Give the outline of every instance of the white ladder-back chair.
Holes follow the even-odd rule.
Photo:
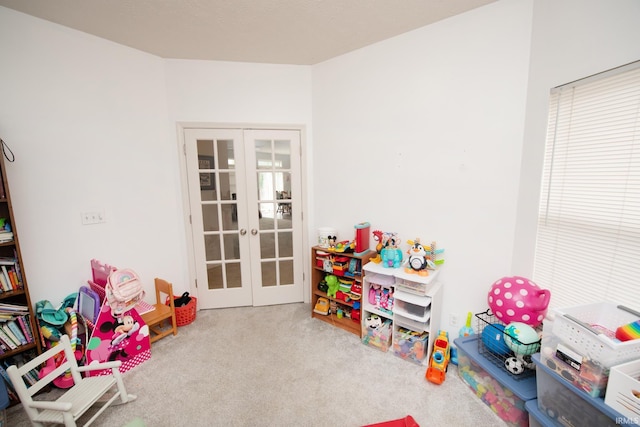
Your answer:
[[[99,417],[106,408],[117,400],[115,404],[126,403],[135,399],[135,395],[127,394],[119,369],[121,361],[106,362],[84,366],[78,366],[68,336],[64,334],[60,339],[59,344],[43,353],[20,367],[14,365],[7,368],[7,373],[33,426],[42,426],[46,423],[52,423],[63,424],[68,427],[76,426],[76,420],[96,403],[102,403],[100,409],[83,425],[88,426]],[[55,401],[33,400],[33,396],[45,387],[52,383],[54,379],[68,371],[69,369],[75,384],[70,388]],[[29,387],[22,376],[34,368],[38,369],[43,363],[64,351],[65,361],[54,370]],[[82,377],[81,372],[111,369],[111,374],[91,377]]]

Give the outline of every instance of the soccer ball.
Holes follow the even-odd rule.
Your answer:
[[[505,360],[505,368],[511,373],[515,375],[518,375],[523,373],[525,369],[524,364],[520,360],[515,357],[510,357]]]

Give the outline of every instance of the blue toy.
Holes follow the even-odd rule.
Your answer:
[[[398,268],[402,265],[403,254],[401,249],[397,248],[393,248],[389,247],[390,248],[385,248],[381,250],[382,266],[389,268]]]
[[[505,326],[498,323],[494,323],[485,326],[482,332],[482,341],[486,349],[495,354],[503,356],[510,354],[511,351],[505,342],[504,337],[504,332]]]

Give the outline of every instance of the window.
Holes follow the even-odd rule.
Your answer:
[[[640,61],[632,64],[553,89],[550,97],[548,126],[538,224],[533,280],[542,287],[552,291],[551,307],[565,307],[604,301],[611,301],[640,309]]]

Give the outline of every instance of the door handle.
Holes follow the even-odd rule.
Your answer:
[[[246,236],[247,230],[243,228],[243,229],[240,230],[240,235],[244,236],[245,234]]]
[[[251,234],[255,236],[256,235],[258,234],[258,230],[256,229],[252,229],[251,232]]]

